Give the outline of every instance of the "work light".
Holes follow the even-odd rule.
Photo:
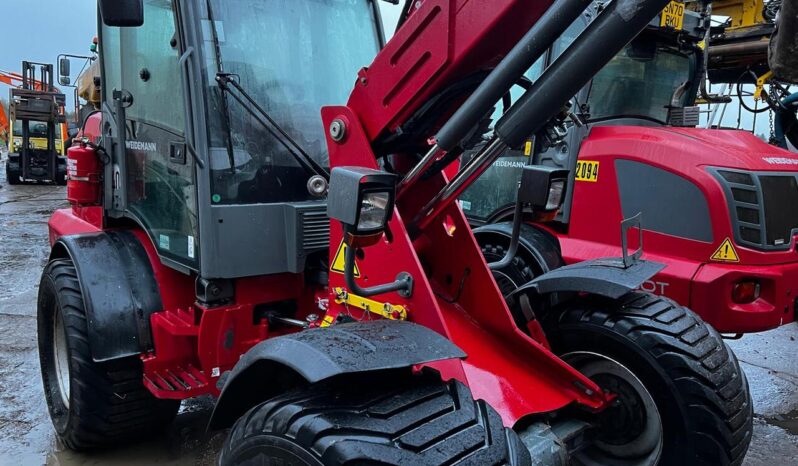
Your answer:
[[[344,228],[345,240],[349,245],[365,246],[377,241],[382,234],[387,223],[392,217],[395,195],[396,175],[376,170],[358,167],[335,167],[331,174],[328,198],[328,216],[341,222]]]
[[[529,165],[523,167],[521,182],[519,189],[519,201],[531,206],[535,215],[549,217],[556,214],[562,206],[565,196],[569,171],[545,166]]]

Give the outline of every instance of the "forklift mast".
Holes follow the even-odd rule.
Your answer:
[[[13,122],[21,121],[22,131],[22,139],[19,151],[19,172],[23,180],[32,179],[56,181],[59,173],[59,156],[56,146],[58,126],[65,123],[64,106],[67,98],[54,87],[54,69],[52,64],[47,64],[22,61],[21,88],[12,88],[10,92],[10,117]],[[31,122],[46,123],[46,147],[42,149],[35,149],[31,141]]]

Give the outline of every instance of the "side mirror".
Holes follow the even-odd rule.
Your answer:
[[[58,81],[61,86],[67,86],[67,87],[71,86],[71,80],[69,76],[60,76]]]
[[[138,27],[144,24],[144,19],[143,0],[99,0],[100,11],[104,25],[112,27]]]
[[[62,78],[71,76],[71,62],[69,58],[65,57],[61,57],[59,60],[59,78]]]

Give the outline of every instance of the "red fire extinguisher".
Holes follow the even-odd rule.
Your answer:
[[[72,205],[83,206],[100,205],[101,181],[100,177],[102,166],[98,151],[87,142],[83,141],[78,145],[71,147],[67,152],[67,199]]]

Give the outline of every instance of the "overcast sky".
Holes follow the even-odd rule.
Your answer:
[[[92,38],[96,35],[97,0],[0,0],[0,9],[3,13],[2,18],[3,41],[0,47],[0,71],[19,72],[23,60],[55,64],[59,54],[89,55]],[[383,1],[381,5],[388,35],[394,31],[400,8]],[[6,86],[0,85],[0,96],[7,100],[8,89]]]

